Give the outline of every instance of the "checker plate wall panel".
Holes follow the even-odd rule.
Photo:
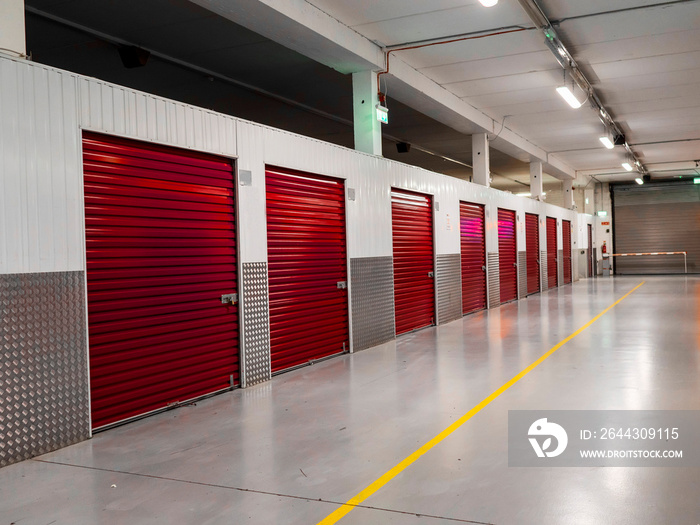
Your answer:
[[[0,344],[3,348],[0,363],[0,376],[3,385],[0,402],[0,467],[58,449],[86,439],[90,433],[86,337],[84,272],[56,272],[51,273],[17,274],[0,275]]]
[[[540,262],[541,278],[540,280],[541,290],[544,291],[548,289],[548,266],[547,251],[542,249],[540,257]]]
[[[461,305],[462,301],[461,290],[462,285],[461,280],[461,258],[460,254],[446,254],[437,256],[437,288],[438,324],[443,324],[458,319],[462,317]]]
[[[494,308],[500,305],[500,289],[499,266],[499,254],[495,252],[490,252],[487,254],[488,286],[489,308]]]
[[[523,298],[527,296],[527,252],[521,250],[518,254],[518,298]]]
[[[251,386],[269,380],[271,376],[269,333],[268,276],[267,263],[263,262],[256,263],[243,263],[242,268],[243,272],[242,285],[243,298],[242,305],[244,323],[243,327],[244,349],[245,354],[244,365],[244,375],[246,387]]]
[[[371,257],[369,258],[356,258],[350,260],[351,278],[352,333],[354,352],[375,346],[391,340],[395,338],[394,307],[393,257]]]

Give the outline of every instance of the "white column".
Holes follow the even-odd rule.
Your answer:
[[[543,184],[542,177],[543,173],[542,168],[542,162],[530,162],[530,190],[532,198],[538,200],[542,200],[543,194]]]
[[[486,133],[472,134],[472,146],[473,182],[488,187],[490,186],[490,163],[488,137]]]
[[[568,209],[573,209],[574,207],[573,180],[564,180],[563,183],[564,207]]]
[[[372,71],[363,71],[352,74],[353,94],[354,134],[355,150],[375,155],[382,155],[382,143],[381,124],[376,117],[376,107],[378,100],[377,73]]]
[[[0,0],[0,49],[0,53],[7,53],[14,56],[18,55],[24,55],[26,52],[25,25],[24,10],[25,12],[24,0]]]

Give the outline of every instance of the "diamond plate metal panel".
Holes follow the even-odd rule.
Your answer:
[[[488,295],[489,301],[488,308],[494,308],[500,305],[500,288],[499,265],[499,254],[496,252],[488,252],[487,257],[488,283]]]
[[[243,370],[245,385],[247,387],[266,381],[271,378],[270,344],[268,290],[268,276],[267,263],[263,262],[242,264],[242,298],[241,305],[243,321],[243,341],[244,363]]]
[[[51,273],[17,274],[0,275],[0,343],[2,350],[0,365],[2,392],[0,399],[0,467],[58,449],[86,439],[90,433],[84,272],[56,272]]]
[[[540,281],[540,288],[542,292],[548,289],[548,274],[547,253],[546,249],[540,252],[540,268],[541,272]]]
[[[353,347],[355,351],[372,347],[395,338],[394,309],[393,258],[389,257],[351,258],[350,267]]]
[[[436,278],[437,284],[437,318],[438,324],[443,324],[458,319],[462,318],[461,271],[461,258],[459,253],[457,254],[446,254],[437,256]]]
[[[559,249],[557,254],[558,278],[558,286],[562,286],[564,282],[564,251]]]
[[[527,296],[527,251],[519,251],[518,254],[518,298],[523,298]]]

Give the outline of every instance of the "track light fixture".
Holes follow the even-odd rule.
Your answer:
[[[644,182],[642,178],[636,178],[635,181],[637,184],[642,185],[644,184]]]
[[[564,69],[564,84],[556,88],[557,91],[572,108],[577,109],[581,107],[582,103],[576,97],[573,92],[574,86],[575,88],[575,83],[572,78],[571,85],[571,89],[567,84],[567,80],[566,69]]]

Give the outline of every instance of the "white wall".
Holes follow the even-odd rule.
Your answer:
[[[24,55],[26,51],[25,22],[24,13],[25,11],[24,0],[0,0],[0,49],[0,53],[13,52],[19,55]]]
[[[568,219],[575,225],[582,221],[575,212],[370,155],[94,80],[19,60],[0,58],[0,189],[2,208],[0,215],[0,273],[84,270],[84,217],[80,129],[106,133],[237,158],[237,167],[252,172],[252,185],[238,186],[239,245],[242,262],[258,262],[267,260],[265,206],[265,165],[289,168],[345,179],[347,187],[355,190],[355,200],[347,202],[349,257],[392,256],[390,189],[394,187],[430,194],[439,207],[435,214],[435,241],[437,254],[451,254],[460,252],[459,200],[486,205],[488,252],[497,252],[497,208],[516,210],[518,251],[525,251],[525,212],[558,218],[558,249],[562,249],[561,220]],[[541,250],[546,250],[546,237],[541,223]],[[574,234],[571,241],[581,239]]]

